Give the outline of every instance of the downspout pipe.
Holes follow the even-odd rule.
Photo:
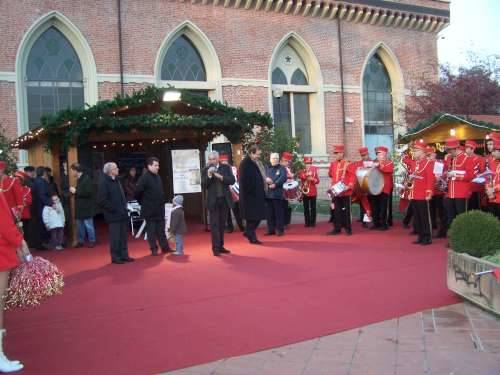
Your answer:
[[[123,60],[123,51],[122,32],[122,28],[121,7],[121,0],[117,0],[118,18],[118,37],[119,57],[120,77],[120,81],[121,95],[124,96],[124,81]]]
[[[339,62],[340,78],[341,100],[342,118],[343,140],[345,145],[346,137],[346,133],[345,110],[345,100],[344,83],[343,60],[342,46],[341,29],[341,22],[340,18],[337,18],[337,30],[338,44]]]

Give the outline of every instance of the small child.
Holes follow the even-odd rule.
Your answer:
[[[187,227],[185,221],[183,207],[183,195],[177,195],[172,199],[173,206],[171,214],[170,225],[170,230],[175,236],[176,250],[172,255],[183,255],[183,236],[187,231]]]
[[[52,206],[45,206],[43,210],[42,215],[43,221],[47,229],[50,233],[51,238],[50,241],[50,247],[58,251],[63,250],[64,230],[65,222],[65,218],[64,211],[58,196],[53,194],[51,198]]]

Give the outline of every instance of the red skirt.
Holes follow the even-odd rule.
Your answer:
[[[9,270],[14,268],[18,266],[19,260],[15,248],[10,244],[6,242],[0,238],[0,272]]]

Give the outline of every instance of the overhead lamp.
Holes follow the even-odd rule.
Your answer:
[[[454,128],[451,128],[450,131],[450,136],[455,136],[456,134],[456,132]]]
[[[163,95],[163,101],[166,102],[172,102],[179,101],[181,98],[181,92],[177,90],[171,89],[169,89],[165,91]]]

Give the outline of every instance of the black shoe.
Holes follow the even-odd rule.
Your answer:
[[[413,240],[412,244],[421,244],[424,242],[420,239],[418,239],[414,241]]]
[[[277,234],[274,232],[268,232],[263,235],[267,236],[271,236]]]
[[[158,252],[155,250],[156,251],[152,251],[152,256],[158,256]]]
[[[171,253],[174,251],[172,249],[168,247],[169,248],[163,249],[160,251],[164,254]]]
[[[277,232],[277,236],[283,236],[284,234],[284,232]]]
[[[310,227],[316,227],[316,223],[312,223],[311,225],[310,223]]]
[[[263,243],[257,239],[253,240],[250,240],[250,243],[253,244],[258,245],[262,245]]]
[[[115,264],[124,264],[125,262],[123,260],[117,259],[116,260],[112,260],[112,263]]]
[[[368,229],[373,230],[379,230],[377,229],[381,227],[374,225],[373,225]]]
[[[83,243],[78,243],[73,247],[76,248],[80,248],[84,246]]]
[[[368,228],[368,223],[364,222],[362,224],[363,229],[364,228]]]
[[[214,256],[219,257],[221,256],[221,253],[219,252],[215,252],[214,250],[213,254]]]
[[[341,232],[340,231],[339,229],[338,231],[334,229],[335,230],[332,230],[326,233],[326,235],[337,235]]]
[[[227,254],[231,253],[231,251],[223,247],[224,248],[222,248],[218,251],[223,254]]]
[[[346,234],[350,236],[351,234],[352,236],[352,229],[345,229]]]
[[[134,262],[135,260],[135,259],[131,257],[126,257],[128,258],[122,258],[121,260],[124,262]]]
[[[430,240],[425,240],[420,243],[422,246],[431,245],[432,243],[432,241]]]
[[[244,230],[242,234],[242,235],[247,238],[248,238],[248,236],[246,232]]]
[[[304,226],[306,227],[310,227],[311,225],[306,223]]]
[[[389,228],[386,226],[380,226],[382,227],[378,227],[377,230],[380,231],[387,231]]]
[[[245,230],[246,229],[242,226],[239,227],[240,232],[244,232]]]

